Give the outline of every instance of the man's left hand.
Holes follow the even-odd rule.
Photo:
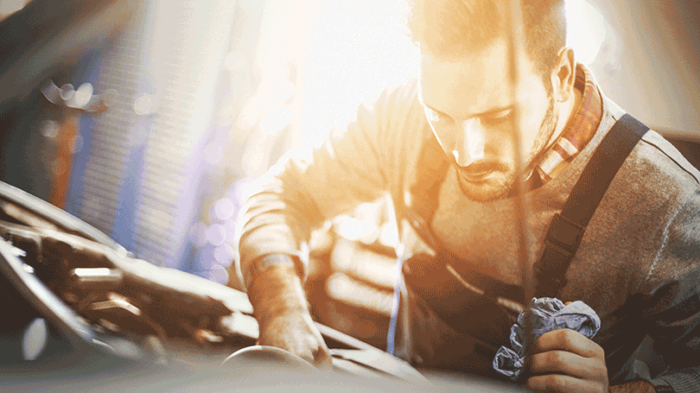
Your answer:
[[[528,355],[523,369],[527,378],[524,386],[535,392],[608,392],[609,383],[605,361],[605,354],[603,348],[583,335],[571,329],[560,329],[543,334],[529,346]]]

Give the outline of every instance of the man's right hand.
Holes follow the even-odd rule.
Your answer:
[[[248,291],[248,295],[253,305],[256,318],[258,322],[260,331],[258,345],[272,346],[286,350],[308,361],[322,369],[331,367],[331,357],[328,349],[318,329],[312,319],[308,308],[301,281],[293,266],[283,265],[271,265],[259,271]]]

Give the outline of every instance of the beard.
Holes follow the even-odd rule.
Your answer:
[[[507,198],[517,195],[517,177],[531,172],[536,164],[546,151],[545,147],[555,132],[558,118],[558,110],[554,110],[554,98],[550,87],[548,93],[549,105],[541,124],[539,132],[530,151],[523,160],[525,170],[519,171],[513,166],[497,161],[481,161],[465,167],[461,167],[452,159],[452,163],[455,168],[459,186],[463,194],[469,199],[475,202],[485,203]],[[491,172],[490,177],[482,180],[473,181],[473,174]]]

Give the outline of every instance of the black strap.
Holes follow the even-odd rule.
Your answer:
[[[615,124],[601,142],[588,163],[563,208],[561,213],[555,214],[545,239],[545,249],[539,261],[534,266],[535,296],[555,296],[566,283],[565,274],[577,250],[586,227],[613,178],[634,147],[649,128],[628,114],[624,114]],[[413,208],[414,214],[407,205],[404,209],[415,229],[434,246],[437,245],[428,227],[437,207],[439,190],[450,163],[435,140],[429,140],[421,153],[419,160],[420,171],[418,180],[410,192],[416,197]],[[415,219],[420,219],[422,225],[414,224]]]
[[[540,259],[534,266],[533,271],[536,282],[535,297],[545,296],[554,297],[566,283],[565,274],[578,248],[586,228],[612,180],[637,143],[649,129],[629,114],[625,114],[611,129],[597,148],[573,189],[561,212],[555,215],[548,230],[545,240],[545,249]]]

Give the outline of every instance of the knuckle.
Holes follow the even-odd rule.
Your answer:
[[[595,350],[596,356],[600,358],[605,358],[605,351],[603,347],[597,344],[596,343]]]
[[[561,329],[557,331],[557,341],[560,346],[564,348],[570,348],[574,347],[576,342],[576,338],[577,338],[575,334],[576,332],[570,329]]]
[[[568,346],[573,346],[575,343],[577,338],[575,334],[573,334],[578,332],[568,329],[563,329],[561,334],[562,334],[561,338],[563,343]]]
[[[547,353],[547,357],[546,362],[552,367],[556,369],[561,369],[565,362],[563,354],[559,351],[551,351]]]

